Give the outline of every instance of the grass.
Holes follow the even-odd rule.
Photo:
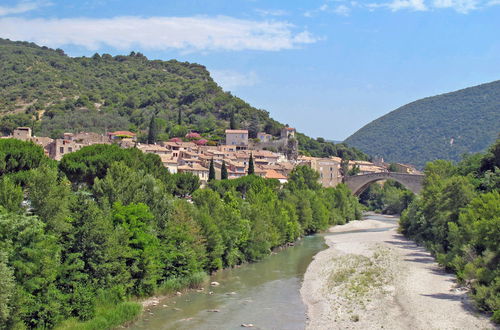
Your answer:
[[[379,246],[374,252],[372,256],[368,257],[360,255],[350,254],[334,258],[335,266],[328,279],[328,289],[337,291],[344,299],[360,301],[369,300],[369,294],[380,289],[389,282],[391,276],[386,270],[386,262],[390,256],[388,250]]]
[[[161,286],[156,292],[157,295],[166,295],[188,288],[192,289],[199,288],[205,283],[206,283],[209,277],[205,272],[200,272],[192,274],[191,276],[181,278],[171,278],[164,282]]]
[[[136,319],[142,313],[142,304],[135,302],[122,302],[116,305],[98,305],[96,311],[95,317],[90,320],[82,322],[75,318],[68,319],[58,326],[56,329],[61,330],[94,330],[111,329],[130,322]]]
[[[92,320],[85,321],[81,321],[76,318],[71,318],[66,320],[56,327],[56,330],[99,330],[112,329],[116,327],[130,323],[137,319],[142,312],[142,303],[135,301],[121,301],[117,295],[110,292],[101,291],[97,300],[96,313]],[[155,293],[157,295],[166,295],[188,288],[198,288],[208,280],[208,276],[205,272],[200,272],[184,278],[173,278],[166,281]]]

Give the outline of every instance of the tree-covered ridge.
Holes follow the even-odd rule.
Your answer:
[[[123,149],[113,145],[93,145],[65,155],[59,163],[49,160],[43,153],[42,148],[32,143],[9,139],[0,139],[0,313],[0,329],[49,328],[60,326],[64,329],[105,329],[114,328],[136,316],[142,310],[137,303],[126,302],[133,297],[142,297],[198,284],[212,271],[260,259],[269,254],[273,248],[292,242],[304,235],[322,230],[361,217],[361,207],[345,185],[325,189],[318,184],[319,174],[309,167],[301,166],[294,169],[287,184],[281,186],[280,181],[251,175],[232,180],[211,180],[207,189],[199,189],[198,178],[188,173],[170,174],[163,166],[158,155],[141,153],[138,149]],[[192,196],[192,204],[185,199],[188,195]]]
[[[0,130],[6,135],[18,126],[28,126],[33,128],[36,135],[58,137],[64,132],[96,131],[101,132],[126,129],[139,133],[139,139],[146,141],[148,129],[154,115],[155,138],[164,140],[174,137],[183,137],[192,129],[213,141],[223,141],[225,128],[248,128],[252,139],[260,130],[278,136],[283,125],[269,117],[269,112],[252,107],[241,99],[223,91],[213,80],[204,66],[185,62],[150,60],[140,53],[133,52],[126,56],[112,56],[108,54],[72,58],[67,56],[59,49],[55,50],[25,42],[15,42],[0,38],[0,117]],[[303,136],[300,146],[305,153],[319,157],[347,155],[351,158],[367,158],[360,151]]]
[[[495,139],[500,131],[500,81],[480,85],[449,93],[426,98],[411,103],[401,107],[371,122],[349,137],[345,142],[373,156],[382,156],[386,161],[408,163],[423,167],[427,161],[442,159],[458,161],[463,153],[474,153],[484,151]]]

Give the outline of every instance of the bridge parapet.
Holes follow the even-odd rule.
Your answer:
[[[392,179],[400,183],[416,194],[420,193],[423,187],[423,181],[425,176],[418,174],[411,174],[392,172],[378,172],[376,173],[364,174],[346,177],[345,182],[348,187],[353,193],[354,195],[359,196],[371,183],[382,180]]]

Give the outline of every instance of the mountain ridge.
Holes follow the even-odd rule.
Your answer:
[[[346,139],[345,142],[373,156],[380,156],[390,162],[404,162],[423,167],[427,161],[438,159],[445,159],[458,161],[463,154],[481,152],[485,150],[495,139],[500,131],[500,80],[420,99],[402,106],[378,118],[364,126]]]

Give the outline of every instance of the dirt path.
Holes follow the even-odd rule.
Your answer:
[[[337,226],[330,229],[333,234],[325,237],[329,248],[317,254],[307,270],[301,290],[302,297],[308,308],[309,329],[496,329],[486,317],[475,312],[464,291],[457,287],[454,275],[446,273],[439,267],[430,254],[396,232],[396,218],[393,222],[371,220],[355,221],[343,226]],[[367,232],[351,232],[368,229],[373,231]]]

